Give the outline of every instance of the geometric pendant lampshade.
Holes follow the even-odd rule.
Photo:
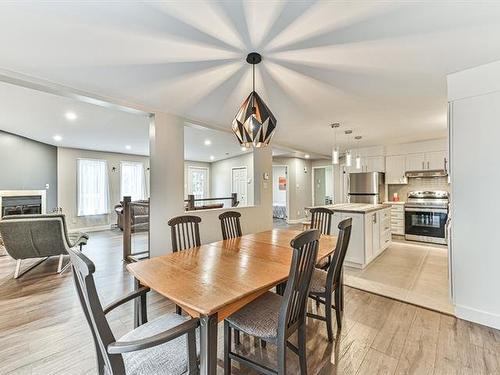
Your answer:
[[[269,144],[276,129],[277,121],[275,117],[265,103],[260,97],[255,90],[255,65],[261,62],[261,55],[255,52],[248,54],[246,61],[253,66],[253,90],[242,104],[232,123],[232,129],[238,140],[240,145],[248,148],[253,146],[257,148],[265,146]]]
[[[243,103],[238,112],[232,124],[232,129],[241,145],[245,147],[260,147],[268,145],[275,131],[277,122],[276,119],[265,103],[255,91],[252,91]]]

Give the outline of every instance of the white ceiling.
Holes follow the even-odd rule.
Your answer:
[[[362,145],[386,144],[446,136],[446,73],[500,59],[500,2],[444,1],[361,1],[353,2],[323,1],[275,2],[235,1],[106,2],[3,2],[0,7],[0,67],[72,87],[182,115],[192,120],[228,128],[241,102],[249,93],[251,82],[250,69],[243,59],[253,49],[263,54],[263,60],[257,70],[257,89],[279,120],[275,142],[310,152],[329,153],[333,131],[327,125],[335,121],[363,136]]]
[[[10,84],[0,82],[0,129],[12,133],[57,146],[143,155],[149,155],[149,120],[145,116],[137,115],[82,102],[73,99],[50,94]],[[65,116],[67,112],[73,113],[78,117],[73,121],[69,121]],[[63,138],[59,141],[54,140],[54,135]]]

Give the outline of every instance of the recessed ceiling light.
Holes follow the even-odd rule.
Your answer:
[[[69,111],[65,113],[65,116],[67,120],[71,121],[75,121],[77,118],[77,117],[76,113],[72,112],[73,111]]]
[[[245,147],[241,147],[241,151],[247,151],[247,148]]]
[[[208,146],[212,144],[211,140],[207,139],[204,141],[204,143],[207,147]]]
[[[214,160],[215,158],[212,154],[210,157],[210,160]]]
[[[310,155],[309,154],[305,154],[305,158],[308,159],[310,158]]]
[[[55,135],[54,134],[53,139],[58,142],[62,141],[63,137],[62,139],[62,136],[58,135]]]
[[[130,145],[126,145],[125,147],[127,150],[131,150],[132,147]]]

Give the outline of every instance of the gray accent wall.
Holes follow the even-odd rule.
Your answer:
[[[6,132],[0,131],[0,190],[45,190],[48,183],[49,187],[46,192],[47,213],[57,207],[57,147],[39,142],[23,137]]]

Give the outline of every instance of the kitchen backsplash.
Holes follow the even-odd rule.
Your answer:
[[[400,185],[388,185],[388,199],[392,201],[393,194],[398,193],[400,201],[407,201],[408,192],[418,190],[439,190],[450,191],[450,185],[448,182],[448,177],[433,177],[429,178],[408,178],[408,184]]]

